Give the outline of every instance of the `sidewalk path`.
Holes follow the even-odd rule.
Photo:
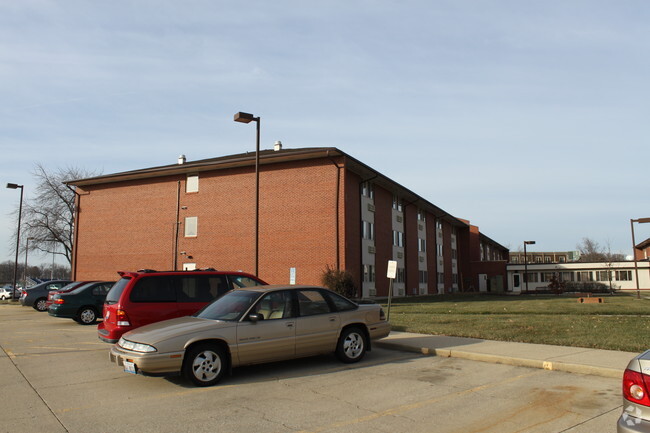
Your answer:
[[[392,331],[388,337],[373,342],[374,346],[390,349],[407,351],[437,356],[450,357],[527,367],[617,378],[621,378],[628,363],[638,353],[550,345],[496,341],[468,338],[420,334]]]

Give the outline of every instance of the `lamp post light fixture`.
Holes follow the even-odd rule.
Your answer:
[[[525,290],[526,294],[528,291],[528,278],[527,265],[528,263],[526,246],[529,245],[533,245],[537,242],[535,241],[524,241],[524,264],[525,270],[524,269]]]
[[[630,222],[631,226],[632,242],[632,249],[635,271],[635,275],[637,295],[637,299],[640,299],[640,290],[638,273],[638,269],[636,253],[636,245],[634,231],[634,223],[650,223],[650,218],[641,218],[637,219],[631,219]]]
[[[255,164],[255,256],[254,275],[258,277],[259,257],[259,162],[260,140],[260,117],[256,117],[249,113],[239,112],[234,115],[234,121],[247,124],[253,121],[256,122],[256,141]]]
[[[14,267],[13,278],[13,294],[12,298],[15,298],[16,294],[17,274],[18,260],[20,240],[20,230],[22,214],[22,207],[23,199],[24,185],[20,185],[13,183],[7,183],[5,188],[12,189],[21,189],[18,219],[16,238],[16,246]]]

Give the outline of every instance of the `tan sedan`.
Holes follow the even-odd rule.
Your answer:
[[[340,360],[347,363],[358,362],[371,347],[371,341],[389,335],[390,327],[379,304],[357,304],[327,289],[309,286],[260,286],[253,288],[233,290],[194,315],[151,324],[126,333],[110,351],[110,360],[123,367],[125,372],[146,375],[168,375],[180,373],[199,386],[214,385],[232,367],[331,353],[335,353]]]

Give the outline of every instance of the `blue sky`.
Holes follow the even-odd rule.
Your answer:
[[[35,186],[31,173],[37,161],[52,169],[69,166],[109,173],[174,163],[180,153],[193,160],[254,150],[254,126],[232,122],[235,111],[246,111],[262,117],[262,148],[271,148],[274,140],[282,140],[285,148],[334,146],[357,158],[454,215],[470,220],[492,239],[516,251],[524,240],[537,240],[536,250],[573,250],[584,236],[610,246],[613,252],[631,253],[630,218],[650,217],[647,178],[650,152],[648,142],[650,55],[650,3],[643,1],[386,1],[249,1],[241,3],[211,0],[161,1],[0,0],[0,136],[2,181],[24,184],[27,199]],[[9,214],[18,205],[19,191],[0,189],[0,261],[14,258],[10,237],[16,226]],[[650,224],[636,226],[637,241],[650,237]]]

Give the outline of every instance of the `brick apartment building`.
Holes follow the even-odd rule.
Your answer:
[[[297,284],[320,284],[322,273],[327,267],[346,270],[352,274],[362,297],[387,296],[389,288],[386,272],[389,259],[398,261],[398,276],[394,283],[394,295],[433,294],[461,291],[505,291],[508,250],[481,233],[467,221],[456,218],[354,158],[335,148],[305,148],[260,151],[259,250],[259,277],[273,284],[289,283],[291,277]],[[255,153],[248,153],[190,162],[181,159],[175,164],[70,181],[77,191],[76,229],[72,273],[76,280],[117,278],[117,270],[214,268],[222,270],[242,270],[253,273],[255,265]]]

